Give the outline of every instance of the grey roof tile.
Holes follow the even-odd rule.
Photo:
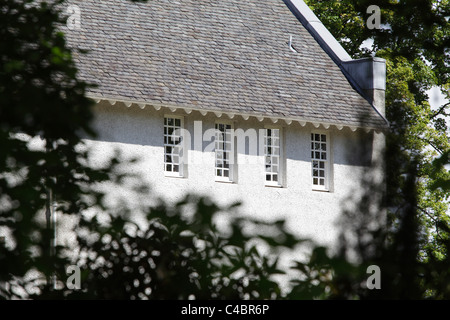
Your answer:
[[[81,8],[81,30],[65,30],[69,46],[91,50],[87,55],[74,54],[80,73],[80,77],[100,86],[91,90],[91,94],[106,97],[125,98],[131,100],[164,103],[216,110],[230,111],[270,116],[287,116],[334,123],[382,127],[386,124],[366,100],[353,89],[338,67],[291,12],[282,0],[163,0],[135,3],[128,0],[72,0],[68,2],[76,4]],[[290,51],[287,43],[291,34],[298,53]]]

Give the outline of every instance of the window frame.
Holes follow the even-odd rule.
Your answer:
[[[233,183],[235,174],[234,175],[235,165],[235,143],[234,122],[225,120],[216,120],[214,124],[214,128],[215,132],[214,137],[214,173],[215,181],[218,182]],[[229,125],[231,132],[230,154],[229,159],[230,161],[228,171],[230,176],[226,177],[217,175],[217,170],[222,170],[225,168],[217,168],[217,161],[216,138],[217,130],[216,126],[221,124],[227,126]]]
[[[311,166],[311,182],[312,190],[319,191],[326,191],[326,192],[330,191],[331,171],[331,159],[330,144],[331,146],[330,136],[329,132],[315,130],[311,131],[311,135],[317,134],[321,135],[325,135],[326,139],[325,144],[326,142],[325,154],[326,152],[326,157],[325,161],[321,159],[316,160],[311,153],[316,152],[316,149],[311,147],[313,143],[317,143],[314,136],[314,140],[310,135],[309,144],[310,142]],[[323,186],[319,184],[314,184],[314,170],[313,161],[324,162],[324,184]],[[318,142],[322,144],[322,141]],[[319,166],[320,168],[320,163]]]
[[[283,127],[272,125],[265,125],[264,128],[263,143],[262,143],[264,150],[263,154],[264,176],[264,185],[268,187],[283,187],[284,163],[284,148],[283,146],[284,142],[284,138],[283,136],[284,132]],[[267,181],[267,177],[266,156],[267,158],[266,149],[266,142],[264,141],[267,137],[267,130],[275,130],[273,129],[279,130],[278,138],[279,142],[278,149],[279,147],[278,162],[277,181]]]
[[[171,118],[176,120],[180,120],[180,133],[181,141],[178,146],[181,148],[181,152],[178,153],[179,160],[178,164],[179,168],[179,172],[169,171],[166,168],[167,164],[166,160],[166,147],[172,147],[177,145],[171,145],[165,142],[166,133],[163,132],[163,142],[164,164],[164,175],[167,177],[176,177],[180,178],[184,177],[184,159],[186,150],[185,146],[184,123],[184,118],[183,116],[168,114],[164,114],[163,125],[164,130],[166,126],[165,120]],[[168,132],[166,137],[169,137]],[[169,164],[173,164],[173,162]]]

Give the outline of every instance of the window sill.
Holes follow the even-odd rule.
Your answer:
[[[215,180],[215,182],[224,183],[228,183],[230,184],[235,183],[231,180],[222,178],[216,177]]]
[[[330,190],[326,188],[322,188],[315,186],[313,186],[312,189],[312,191],[327,192],[331,191]]]
[[[266,182],[265,185],[265,187],[270,187],[279,188],[283,188],[283,185],[274,183],[270,183]]]
[[[178,173],[166,172],[164,172],[164,176],[166,177],[175,178],[184,178],[184,176]]]

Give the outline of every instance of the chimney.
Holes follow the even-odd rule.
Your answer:
[[[354,81],[357,87],[361,89],[363,94],[367,97],[369,101],[378,111],[385,118],[385,100],[386,78],[386,64],[384,59],[376,57],[371,57],[369,58],[365,58],[341,62],[343,68]]]

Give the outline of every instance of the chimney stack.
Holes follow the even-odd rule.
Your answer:
[[[368,98],[369,102],[375,107],[382,116],[385,116],[385,100],[386,78],[386,64],[384,59],[376,57],[372,57],[368,58],[365,58],[347,61],[343,61],[342,65],[345,70],[354,81],[357,86],[362,90],[364,95]]]

